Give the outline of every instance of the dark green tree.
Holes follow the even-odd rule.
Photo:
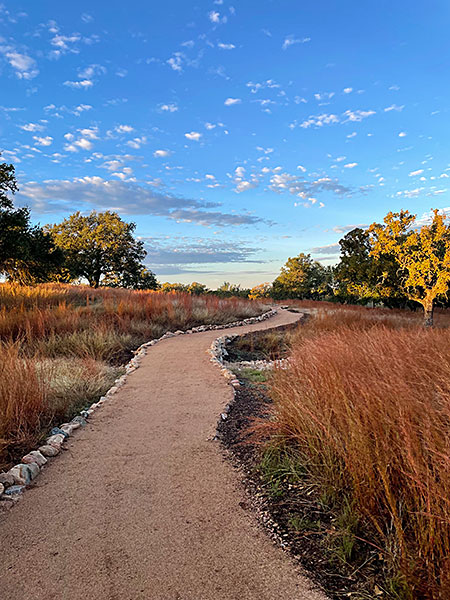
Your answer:
[[[390,307],[404,306],[407,299],[400,287],[398,275],[398,266],[394,256],[387,251],[375,257],[372,252],[372,246],[370,232],[359,228],[355,228],[344,236],[339,242],[341,250],[340,261],[333,271],[336,283],[336,295],[343,302],[361,302],[366,303],[370,301],[381,302]]]
[[[47,228],[57,246],[66,254],[66,266],[73,278],[85,278],[92,287],[96,288],[101,284],[128,287],[140,287],[149,283],[151,278],[148,274],[143,273],[144,266],[141,262],[146,255],[142,241],[136,240],[133,236],[136,224],[124,222],[117,213],[109,211],[101,212],[92,211],[89,215],[85,216],[78,212],[65,219],[62,223],[53,225]]]
[[[18,188],[15,175],[15,170],[13,165],[5,163],[0,163],[0,209],[13,209],[13,203],[11,199],[8,195],[8,193],[13,194],[18,191]],[[1,152],[0,155],[1,158]]]
[[[313,260],[309,254],[300,253],[298,256],[289,258],[281,270],[280,274],[273,283],[273,289],[272,294],[275,299],[319,299],[328,296],[331,292],[331,277],[332,271],[318,262]]]
[[[30,221],[30,214],[28,208],[14,208],[13,202],[8,193],[12,195],[18,190],[15,174],[14,165],[3,163],[0,166],[0,271],[8,280],[23,284],[41,283],[53,278],[60,269],[63,261],[63,253],[55,247],[51,238],[38,226],[31,226]]]

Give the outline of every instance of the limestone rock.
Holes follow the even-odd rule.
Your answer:
[[[61,450],[55,446],[50,445],[46,444],[48,445],[44,445],[39,448],[39,452],[43,455],[47,457],[52,457],[56,456],[59,452]]]
[[[58,427],[53,427],[51,430],[51,436],[58,435],[58,434],[63,435],[64,438],[68,438],[69,436],[69,434],[68,434],[60,428]]]
[[[39,451],[32,451],[26,455],[22,458],[22,463],[27,464],[35,463],[40,467],[47,463],[47,460],[43,454]]]
[[[32,480],[36,478],[40,471],[40,469],[37,463],[30,463],[26,466],[28,466]]]
[[[21,494],[25,490],[25,486],[23,485],[12,485],[4,491],[4,495],[7,496],[15,496]]]
[[[0,483],[6,488],[10,487],[10,486],[14,485],[14,480],[13,476],[9,473],[4,472],[6,473],[0,473]]]
[[[55,447],[59,450],[64,441],[66,436],[62,434],[54,434],[56,435],[51,435],[46,441],[47,444]]]
[[[9,472],[13,478],[15,484],[20,485],[26,485],[30,483],[32,479],[32,476],[30,466],[26,464],[18,464],[11,468]]]

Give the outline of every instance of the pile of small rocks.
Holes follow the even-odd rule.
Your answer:
[[[277,311],[272,309],[262,315],[223,325],[204,325],[185,331],[180,330],[173,332],[167,332],[159,338],[143,344],[134,352],[134,356],[127,364],[125,368],[125,374],[115,380],[114,384],[104,396],[84,410],[70,421],[52,429],[45,443],[38,448],[25,455],[20,463],[15,465],[7,472],[0,473],[0,506],[8,507],[18,501],[28,485],[35,479],[51,458],[56,457],[60,452],[66,439],[72,435],[75,430],[86,425],[91,414],[109,400],[125,384],[128,375],[138,368],[142,359],[146,355],[147,349],[160,341],[180,335],[191,334],[213,330],[225,329],[260,322],[274,315]],[[232,372],[226,369],[222,369],[223,373],[232,380],[232,385],[239,385]]]
[[[284,358],[272,361],[268,360],[264,360],[242,361],[230,363],[225,363],[227,366],[230,365],[232,366],[234,370],[239,369],[245,369],[268,370],[272,370],[275,368],[279,368],[283,369],[287,368],[289,362],[289,358]]]

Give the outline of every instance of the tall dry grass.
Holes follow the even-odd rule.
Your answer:
[[[33,443],[48,429],[49,425],[69,417],[75,410],[99,397],[110,386],[118,372],[116,367],[130,358],[132,350],[150,339],[158,337],[168,330],[188,329],[202,324],[225,323],[260,314],[265,308],[258,303],[235,298],[221,299],[215,296],[196,296],[184,293],[168,293],[105,288],[94,290],[88,287],[51,284],[31,287],[2,283],[0,287],[0,468]]]
[[[290,369],[275,371],[271,385],[271,394],[274,399],[272,420],[265,424],[265,430],[271,437],[292,445],[311,478],[334,506],[350,506],[352,512],[361,522],[366,539],[384,551],[385,590],[397,598],[445,600],[450,597],[450,330],[445,328],[428,330],[403,317],[388,318],[361,318],[361,313],[352,316],[348,313],[341,315],[335,311],[311,319],[293,344]]]

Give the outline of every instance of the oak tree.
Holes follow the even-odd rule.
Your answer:
[[[373,223],[369,229],[372,247],[371,254],[376,258],[387,254],[393,256],[398,266],[397,274],[399,283],[408,298],[422,305],[424,310],[424,322],[426,326],[433,326],[433,312],[436,299],[445,298],[449,290],[450,278],[450,226],[446,223],[447,217],[435,209],[430,223],[418,227],[416,223],[416,216],[403,210],[398,213],[389,212],[384,219],[384,225]]]
[[[48,227],[48,231],[53,238],[56,245],[64,251],[66,258],[66,266],[73,278],[85,278],[93,288],[97,288],[101,283],[129,287],[141,287],[142,275],[144,267],[141,262],[146,255],[142,241],[136,240],[133,236],[136,224],[124,222],[117,213],[109,211],[103,212],[92,211],[89,215],[85,216],[77,212],[67,218],[61,223]]]

